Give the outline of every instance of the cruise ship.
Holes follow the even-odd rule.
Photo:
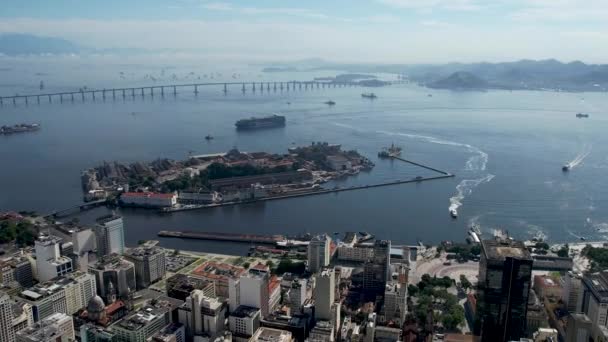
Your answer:
[[[235,124],[236,128],[241,130],[254,129],[267,128],[280,127],[284,127],[286,123],[285,116],[277,115],[270,115],[272,116],[262,117],[257,118],[252,116],[251,118],[238,120]]]
[[[36,131],[40,129],[40,125],[38,124],[16,124],[18,125],[10,126],[1,126],[0,129],[0,134],[6,134],[4,135],[19,133]]]

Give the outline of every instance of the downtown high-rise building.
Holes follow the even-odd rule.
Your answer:
[[[157,241],[149,241],[142,246],[130,249],[124,254],[127,260],[134,264],[135,270],[137,289],[143,289],[149,287],[149,285],[163,278],[166,273],[166,265],[164,249],[156,245]]]
[[[483,341],[504,341],[517,340],[526,336],[528,299],[531,286],[531,276],[533,260],[528,250],[522,242],[501,238],[490,240],[484,240],[481,244],[481,257],[479,266],[477,312],[475,328],[475,334],[480,335]]]
[[[383,294],[388,280],[391,278],[390,265],[390,258],[391,242],[388,240],[378,240],[374,242],[373,251],[373,256],[364,263],[363,282],[363,287],[365,291],[365,294],[368,299],[373,300],[377,296]]]
[[[15,334],[12,323],[13,319],[13,313],[11,299],[6,293],[0,292],[0,341],[15,341]]]
[[[317,275],[315,281],[314,295],[315,305],[315,318],[318,320],[325,320],[329,321],[333,319],[332,311],[332,307],[335,301],[336,284],[335,271],[333,268],[323,268]]]
[[[58,237],[50,235],[40,235],[35,242],[36,267],[38,282],[44,282],[60,276],[65,275],[73,271],[72,261],[69,257],[63,256],[61,254],[60,248],[62,240]]]
[[[97,250],[98,256],[105,256],[114,253],[123,254],[125,250],[124,233],[124,226],[122,217],[112,214],[113,215],[104,216],[97,219],[97,223],[95,227],[95,232],[97,243]]]
[[[308,267],[311,273],[315,273],[320,271],[324,267],[329,265],[330,261],[330,251],[331,239],[326,234],[322,234],[314,237],[310,242],[308,248]]]

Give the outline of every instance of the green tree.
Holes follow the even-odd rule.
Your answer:
[[[243,268],[248,269],[250,266],[250,262],[244,262],[242,266]]]
[[[471,288],[472,286],[471,282],[470,282],[464,274],[461,274],[460,277],[460,282],[462,287],[465,291]]]
[[[560,257],[568,257],[569,255],[569,249],[567,244],[558,250],[557,255]]]
[[[409,284],[408,287],[408,292],[410,296],[416,296],[418,294],[419,290],[419,289],[416,285],[412,284]]]

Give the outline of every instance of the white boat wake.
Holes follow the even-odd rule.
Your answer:
[[[567,164],[568,168],[571,169],[581,164],[586,157],[591,153],[592,145],[584,145],[582,150],[573,160],[568,163]]]
[[[488,154],[476,147],[469,144],[462,143],[439,139],[434,137],[421,135],[384,131],[378,131],[378,133],[390,135],[404,136],[413,139],[422,140],[431,143],[465,148],[467,152],[474,154],[465,162],[465,170],[473,172],[485,171],[488,160]],[[489,182],[495,177],[493,174],[487,174],[482,177],[474,179],[463,179],[456,187],[456,194],[450,198],[449,212],[455,211],[462,206],[462,202],[464,198],[472,193],[473,189],[481,184]]]

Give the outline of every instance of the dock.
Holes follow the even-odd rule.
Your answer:
[[[164,230],[157,233],[159,237],[190,239],[220,241],[232,242],[251,243],[275,245],[281,241],[285,241],[287,237],[280,235],[267,235],[245,234],[232,233],[210,232],[180,231],[172,231]]]
[[[419,167],[429,170],[448,176],[452,175],[451,174],[445,171],[441,170],[425,165],[409,160],[400,157],[392,154],[390,154],[389,157],[390,158],[402,161]]]
[[[406,180],[399,180],[369,185],[353,186],[344,188],[322,189],[275,196],[244,201],[239,201],[219,203],[205,205],[184,207],[182,208],[165,208],[158,212],[162,213],[169,213],[183,211],[206,209],[252,203],[300,197],[319,195],[349,191],[353,191],[365,189],[383,187],[403,184],[427,182],[429,181],[443,179],[451,178],[455,176],[454,174],[446,173],[438,176],[428,177],[418,177]]]

